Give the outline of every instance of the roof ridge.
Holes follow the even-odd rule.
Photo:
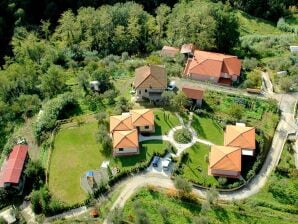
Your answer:
[[[155,76],[151,74],[151,65],[150,67],[150,72],[149,77],[151,75],[154,79],[155,80],[161,85],[163,86],[163,85]],[[161,67],[159,66],[154,66],[157,67]]]
[[[236,148],[235,149],[235,150],[228,153],[223,152],[221,149],[222,146],[216,146],[217,149],[224,154],[224,156],[220,158],[217,162],[212,165],[212,167],[213,167],[219,163],[221,160],[222,162],[222,159],[226,157],[230,159],[228,160],[231,160],[228,156],[232,153],[236,151],[236,149],[239,150],[240,148],[239,147],[225,146],[224,147]],[[233,164],[235,165],[234,162]]]
[[[235,167],[237,167],[237,166],[234,162],[230,157],[231,154],[239,150],[242,150],[238,147],[236,148],[238,149],[231,152],[228,154],[227,153],[227,158],[229,158],[230,162],[234,164]]]
[[[149,68],[149,72],[148,75],[147,73],[145,77],[139,84],[136,88],[137,88],[146,80],[148,80],[146,79],[150,76],[151,72],[151,67],[147,65],[143,66],[144,67],[148,67]]]
[[[232,140],[229,144],[230,144],[235,141],[235,139],[239,137],[240,136],[244,137],[242,138],[247,142],[245,143],[249,143],[249,141],[242,135],[253,129],[255,128],[253,127],[244,127],[249,129],[245,131],[240,133],[239,132],[236,128],[236,130],[239,134],[240,135],[236,135],[238,136]],[[233,126],[236,127],[238,126]]]
[[[117,147],[121,141],[125,138],[126,139],[133,145],[135,144],[126,136],[128,135],[132,133],[134,133],[132,132],[136,130],[134,129],[130,130],[124,131],[118,131],[118,132],[122,137],[116,146]],[[122,134],[121,132],[130,132],[126,135]]]
[[[123,121],[127,119],[131,118],[131,115],[130,115],[126,117],[122,120],[117,118],[117,120],[120,122],[115,126],[114,130],[115,129],[122,123],[127,129],[129,129],[131,128],[127,126]],[[117,117],[123,116],[123,114],[119,115]],[[126,116],[125,114],[124,116]]]

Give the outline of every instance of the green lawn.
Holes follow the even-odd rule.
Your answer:
[[[223,144],[224,140],[223,134],[224,134],[222,127],[214,120],[213,119],[206,116],[203,116],[194,114],[193,116],[192,127],[196,130],[199,137],[207,140],[215,144],[219,144],[219,145]]]
[[[236,14],[239,20],[240,28],[240,32],[241,36],[242,36],[250,34],[256,35],[255,34],[263,35],[276,34],[282,34],[283,32],[276,28],[275,24],[274,24],[270,22],[256,17],[250,16],[250,15],[246,13],[238,10]]]
[[[77,127],[61,129],[57,134],[55,138],[54,148],[51,157],[51,161],[49,169],[49,188],[54,197],[68,204],[73,204],[82,202],[87,198],[87,194],[80,188],[80,178],[86,171],[99,168],[103,160],[105,159],[101,151],[101,145],[96,143],[95,134],[97,131],[97,122],[89,123]]]
[[[110,166],[119,168],[121,172],[137,166],[141,162],[148,162],[155,152],[160,153],[164,152],[167,142],[156,140],[147,141],[140,143],[140,154],[136,155],[119,157],[113,157],[108,153],[103,152],[100,144],[96,144],[95,134],[97,131],[97,122],[91,122],[78,127],[68,128],[61,129],[56,135],[54,148],[51,157],[51,161],[49,171],[49,188],[54,197],[68,204],[73,204],[83,202],[87,197],[87,196],[80,186],[80,177],[88,170],[99,168],[103,160],[110,160]]]
[[[155,120],[155,131],[154,135],[163,135],[168,134],[169,130],[176,126],[180,125],[179,121],[177,117],[174,113],[167,111],[166,111],[163,109],[156,109],[154,110]]]
[[[137,166],[139,162],[145,162],[150,161],[154,153],[163,153],[166,147],[167,143],[167,142],[159,140],[148,140],[150,141],[145,141],[140,143],[140,154],[136,155],[128,156],[121,156],[113,158],[110,162],[110,167],[118,167],[121,171],[125,170],[130,169]]]
[[[208,162],[206,162],[206,158],[208,155],[211,147],[198,143],[185,151],[189,153],[189,158],[185,161],[181,161],[185,164],[183,167],[182,176],[186,179],[198,184],[205,186],[216,185],[218,185],[217,179],[215,177],[211,176],[208,175]]]
[[[297,221],[297,215],[282,213],[272,209],[263,210],[263,209],[258,210],[252,205],[248,204],[244,204],[241,206],[234,205],[233,203],[225,204],[221,204],[215,207],[205,214],[204,215],[200,214],[201,210],[201,202],[187,202],[175,197],[168,196],[167,192],[154,190],[154,191],[143,188],[131,199],[126,204],[124,208],[124,220],[130,223],[135,223],[136,219],[136,207],[143,210],[151,223],[183,224],[198,223],[204,223],[202,222],[193,222],[193,218],[203,216],[208,219],[209,223],[216,224],[224,223],[251,224],[284,224],[295,223],[295,219]]]

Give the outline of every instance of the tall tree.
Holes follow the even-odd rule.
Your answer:
[[[216,22],[216,25],[215,30],[216,28],[215,36],[216,48],[221,52],[231,52],[231,49],[237,45],[239,41],[240,32],[239,31],[239,23],[237,18],[231,7],[227,5],[224,5],[220,4],[213,8],[212,12],[212,16],[213,16]]]

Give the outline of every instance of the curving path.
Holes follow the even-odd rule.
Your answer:
[[[283,147],[287,139],[288,133],[298,130],[294,117],[293,110],[294,106],[298,99],[298,94],[274,94],[272,90],[272,85],[268,76],[264,78],[268,88],[266,92],[267,96],[278,100],[281,113],[281,119],[278,124],[273,138],[271,147],[269,151],[266,159],[259,173],[246,185],[241,189],[230,192],[220,192],[219,199],[229,201],[245,199],[259,192],[259,191],[265,184],[268,178],[278,163],[282,152]],[[111,210],[117,207],[123,207],[125,203],[133,194],[137,189],[146,185],[152,185],[165,188],[174,188],[173,181],[169,178],[164,176],[158,175],[153,176],[149,173],[142,173],[131,178],[125,180],[120,184],[125,186],[117,199],[112,206]],[[206,198],[206,190],[193,188],[193,193],[200,197]],[[170,134],[169,132],[168,136],[164,136],[164,139],[169,140]],[[109,223],[105,219],[104,224]]]

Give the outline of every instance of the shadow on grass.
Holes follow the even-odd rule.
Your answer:
[[[140,154],[137,155],[123,156],[116,157],[115,160],[116,162],[121,164],[121,166],[125,169],[135,166],[136,164],[141,162],[145,162],[147,157],[147,149],[146,147],[142,147],[140,150]]]
[[[197,134],[203,138],[205,138],[206,140],[207,137],[201,124],[198,118],[196,117],[194,117],[192,123],[193,128],[197,131]]]

